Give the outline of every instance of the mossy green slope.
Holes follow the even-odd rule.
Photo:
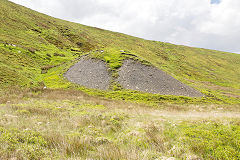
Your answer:
[[[140,60],[145,61],[159,68],[168,73],[177,79],[199,90],[207,96],[207,102],[206,97],[201,99],[192,99],[186,98],[181,102],[190,101],[198,102],[202,101],[206,102],[239,103],[240,91],[240,55],[236,54],[204,49],[175,45],[167,43],[146,40],[119,33],[104,30],[58,19],[45,15],[5,0],[0,0],[0,83],[1,87],[12,86],[31,87],[37,87],[45,85],[49,88],[78,88],[80,87],[70,83],[63,78],[63,74],[76,60],[80,56],[98,50],[104,50],[107,54],[102,58],[111,63],[112,70],[121,65],[121,56],[119,56],[120,50],[128,51],[129,53],[137,56]],[[154,95],[122,90],[120,86],[113,90],[105,92],[101,91],[94,92],[94,94],[119,99],[129,99],[138,100],[142,98],[145,101],[160,101],[160,99],[179,99],[178,97]],[[90,94],[94,91],[85,88],[81,88]]]

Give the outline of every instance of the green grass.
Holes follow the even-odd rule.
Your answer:
[[[134,101],[140,101],[148,103],[225,103],[234,104],[239,103],[240,91],[240,55],[212,50],[203,49],[177,45],[166,43],[146,40],[119,33],[103,30],[98,28],[85,26],[80,24],[68,22],[45,15],[15,4],[5,0],[0,0],[0,13],[1,11],[0,20],[0,87],[6,87],[13,86],[25,88],[34,88],[46,86],[49,88],[57,88],[68,89],[77,88],[90,94],[103,96],[108,98],[129,100]],[[123,90],[115,80],[118,76],[117,69],[121,67],[122,63],[125,58],[134,58],[146,64],[152,65],[168,73],[185,84],[189,85],[205,94],[205,98],[185,98],[173,96],[167,96],[148,94],[133,91]],[[71,84],[63,77],[64,72],[81,56],[89,53],[90,57],[98,58],[106,61],[112,73],[113,80],[111,86],[111,90],[106,92],[87,89],[83,87]],[[121,50],[125,51],[128,55],[121,54]],[[99,51],[104,50],[104,52]]]
[[[48,155],[49,151],[47,147],[47,141],[37,132],[36,132],[29,130],[21,131],[17,129],[11,128],[13,129],[6,129],[1,127],[0,130],[1,137],[0,138],[0,145],[1,143],[0,151],[1,149],[0,154],[3,158],[6,157],[13,157],[15,156],[19,158],[35,159],[39,159],[40,157],[44,157]],[[12,154],[14,153],[15,155]]]
[[[177,127],[171,127],[167,130],[165,134],[170,138],[174,138],[175,141],[177,141],[176,146],[183,150],[189,150],[204,159],[228,159],[230,160],[235,159],[235,160],[239,159],[240,151],[240,147],[239,138],[240,128],[238,122],[230,125],[226,125],[218,122],[207,121],[203,123],[197,121],[192,123],[186,122],[177,125]],[[174,153],[177,154],[179,153]]]

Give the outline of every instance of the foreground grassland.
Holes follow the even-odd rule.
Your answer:
[[[168,105],[149,106],[138,103],[129,103],[122,101],[116,101],[93,97],[76,90],[69,91],[59,90],[44,90],[38,93],[29,91],[20,91],[2,92],[0,99],[0,159],[108,159],[167,159],[169,158],[194,160],[195,159],[204,159],[235,160],[240,159],[240,105]]]

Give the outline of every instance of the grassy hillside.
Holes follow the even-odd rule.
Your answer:
[[[176,103],[183,103],[187,102],[192,103],[239,103],[240,93],[240,55],[217,51],[176,45],[160,42],[146,40],[93,27],[90,27],[57,19],[28,9],[5,0],[0,0],[0,70],[0,82],[1,88],[17,87],[37,89],[46,86],[48,88],[79,89],[90,94],[111,98],[154,103],[163,103],[167,102]],[[63,76],[64,72],[75,63],[77,58],[85,54],[104,59],[109,65],[113,71],[120,67],[123,58],[120,53],[120,49],[126,51],[130,54],[136,55],[140,61],[156,66],[181,81],[204,93],[207,97],[199,98],[193,98],[156,95],[121,89],[117,84],[112,84],[112,90],[108,91],[100,91],[86,88],[69,83]],[[100,56],[96,50],[104,50],[104,54]]]

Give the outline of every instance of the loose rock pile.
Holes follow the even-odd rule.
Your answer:
[[[65,77],[70,81],[89,88],[93,88],[97,89],[106,90],[109,88],[110,81],[111,79],[111,75],[109,74],[108,69],[103,61],[95,59],[92,59],[82,58],[78,63],[73,66],[66,72]]]
[[[155,67],[144,65],[139,62],[135,61],[131,59],[126,59],[122,66],[119,70],[119,78],[116,80],[120,83],[123,88],[128,89],[141,91],[151,93],[156,93],[164,95],[172,95],[194,97],[200,97],[204,95],[202,93],[182,83],[174,78],[168,74],[160,70]],[[105,90],[109,89],[111,78],[111,73],[109,73],[106,63],[100,60],[83,58],[81,60],[67,71],[65,75],[68,80],[74,83],[90,88]]]
[[[119,70],[119,76],[118,80],[120,84],[121,84],[123,88],[141,91],[151,93],[157,93],[165,95],[174,95],[181,96],[198,97],[203,96],[200,92],[182,83],[174,78],[168,74],[154,67],[150,66],[144,65],[139,62],[134,61],[134,60],[129,59],[124,61],[123,65]]]

